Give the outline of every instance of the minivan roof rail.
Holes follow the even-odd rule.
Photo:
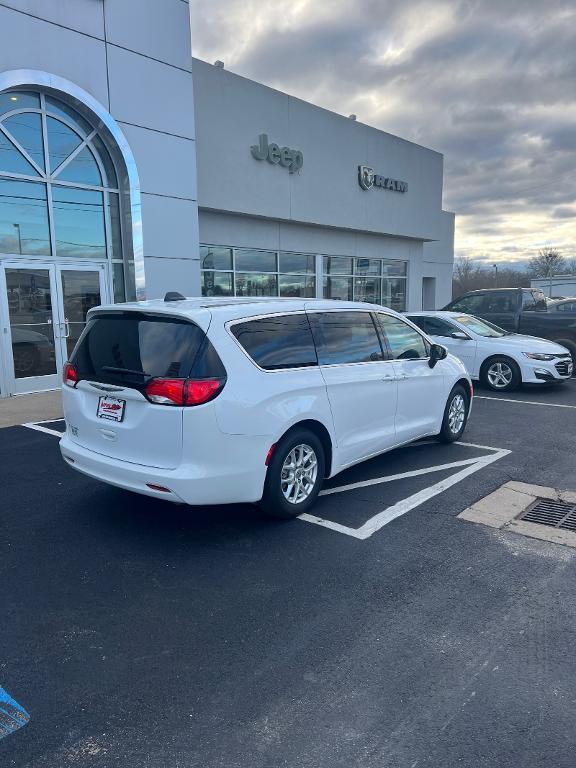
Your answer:
[[[186,300],[186,299],[187,298],[178,292],[172,291],[170,291],[165,294],[164,301],[167,302]]]

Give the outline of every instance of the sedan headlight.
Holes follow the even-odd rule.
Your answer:
[[[523,354],[527,357],[531,359],[542,361],[550,361],[555,359],[557,355],[553,354],[540,353],[536,353],[524,352]]]

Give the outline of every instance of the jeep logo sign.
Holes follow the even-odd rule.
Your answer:
[[[374,187],[379,187],[385,189],[402,193],[406,192],[408,188],[407,182],[397,180],[374,173],[374,169],[367,166],[361,165],[358,168],[358,182],[362,189],[368,190]]]
[[[265,133],[259,135],[259,144],[250,146],[251,152],[253,157],[258,160],[268,160],[271,164],[278,165],[288,168],[290,173],[298,172],[303,166],[303,154],[300,150],[291,149],[286,146],[280,148],[278,144],[268,142],[268,137]]]

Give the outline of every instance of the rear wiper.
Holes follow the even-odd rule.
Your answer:
[[[111,366],[102,366],[101,370],[106,372],[122,374],[136,375],[141,376],[148,379],[153,378],[153,376],[145,372],[127,368]]]

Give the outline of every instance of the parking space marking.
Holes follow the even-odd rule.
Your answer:
[[[519,400],[515,399],[486,396],[474,395],[474,400],[479,399],[497,401],[501,402],[516,403],[532,405],[539,405],[543,406],[565,408],[572,409],[576,409],[576,405],[561,404],[544,402]]]
[[[511,453],[510,450],[464,443],[455,443],[459,445],[482,449],[490,452],[489,454],[469,460],[464,460],[413,471],[389,476],[327,490],[332,493],[346,492],[352,489],[376,484],[377,481],[384,482],[390,482],[395,479],[419,476],[428,472],[442,471],[457,466],[464,466],[459,472],[401,500],[372,517],[358,528],[354,528],[306,513],[299,516],[300,520],[327,528],[363,541],[370,537],[384,526],[460,482],[471,475],[486,467]]]
[[[13,699],[9,695],[1,686],[0,688],[0,739],[9,735],[26,724],[30,720],[30,716],[26,710]]]
[[[42,426],[45,423],[53,423],[56,421],[62,421],[64,420],[53,419],[43,422],[25,423],[20,426],[55,436],[62,437],[65,433]]]

